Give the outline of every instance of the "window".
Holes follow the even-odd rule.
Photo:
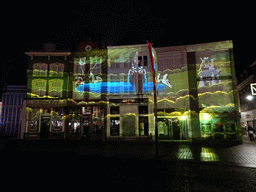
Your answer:
[[[88,68],[88,64],[89,65],[87,60],[86,57],[82,57],[84,58],[76,58],[74,61],[74,73],[77,74],[85,74],[87,69],[85,68]]]
[[[46,93],[46,88],[47,80],[41,79],[36,79],[32,80],[32,93],[37,94],[39,96],[44,96]]]
[[[44,63],[37,63],[33,64],[33,76],[47,76],[48,64]]]
[[[113,136],[119,136],[120,121],[119,117],[111,117],[110,120],[110,135]]]
[[[138,65],[139,67],[142,66],[142,56],[138,56]]]
[[[95,75],[99,75],[101,72],[101,68],[102,58],[100,57],[90,57],[90,66],[91,72]]]
[[[110,107],[110,114],[119,114],[119,107],[118,106],[116,107],[117,106],[114,106]]]
[[[139,106],[139,114],[148,114],[148,106]]]
[[[49,95],[55,97],[60,97],[61,99],[62,95],[63,85],[63,80],[61,79],[53,79],[49,80]]]
[[[58,63],[52,63],[54,64],[50,64],[50,76],[63,76],[64,68],[64,64]]]

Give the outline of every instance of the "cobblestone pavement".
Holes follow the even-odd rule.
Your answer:
[[[15,171],[19,171],[17,180],[25,179],[24,183],[29,179],[30,184],[38,182],[41,187],[45,187],[40,182],[45,181],[47,174],[47,181],[57,184],[58,188],[64,179],[65,182],[64,187],[69,183],[74,187],[79,183],[84,187],[93,186],[94,189],[101,190],[111,189],[111,191],[130,190],[139,189],[145,191],[150,191],[154,190],[161,191],[225,191],[229,192],[238,191],[256,191],[256,164],[255,160],[256,148],[256,143],[252,142],[246,142],[243,144],[230,147],[219,148],[200,146],[195,146],[184,143],[159,143],[159,151],[160,157],[157,161],[154,156],[155,152],[155,147],[154,143],[114,143],[86,144],[58,142],[54,144],[47,142],[38,142],[19,145],[15,147],[4,147],[0,153],[2,166],[9,168],[7,174],[2,173],[7,178],[13,179]],[[24,174],[31,174],[28,178],[20,175]],[[5,158],[8,161],[2,162]]]

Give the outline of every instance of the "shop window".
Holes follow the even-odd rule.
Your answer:
[[[202,137],[207,137],[211,135],[211,124],[201,124],[201,131]]]
[[[235,132],[236,131],[235,124],[233,123],[226,123],[225,125],[227,133],[228,132]]]
[[[52,117],[52,129],[55,131],[61,131],[63,126],[62,112],[61,108],[56,108],[55,110],[51,111]]]
[[[119,111],[119,107],[118,106],[116,107],[117,106],[114,106],[110,107],[110,114],[119,114],[120,112]]]
[[[120,121],[119,117],[111,117],[110,120],[110,135],[113,136],[119,136],[120,122]]]
[[[217,123],[216,125],[215,123],[215,127],[214,131],[217,132],[223,132],[224,131],[223,128],[223,124],[221,123]]]

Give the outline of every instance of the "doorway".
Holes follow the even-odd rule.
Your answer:
[[[51,117],[49,116],[42,116],[41,125],[41,131],[40,136],[41,140],[47,140],[49,138],[50,122]]]
[[[147,136],[149,135],[148,124],[148,117],[139,117],[139,136]]]
[[[82,117],[81,121],[82,129],[82,136],[83,138],[92,139],[102,139],[104,130],[104,111],[103,107],[99,106],[90,106],[86,108],[88,108]],[[82,110],[84,110],[83,108]]]
[[[82,117],[82,127],[83,131],[82,136],[83,138],[90,139],[91,125],[91,117],[90,115],[86,115]]]
[[[181,122],[181,120],[177,117],[162,116],[162,118],[158,118],[158,128],[159,140],[187,140],[188,131],[187,126],[186,124]]]

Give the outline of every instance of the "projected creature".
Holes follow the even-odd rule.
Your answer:
[[[96,79],[93,73],[90,73],[89,78],[91,78],[92,83],[96,83],[104,81],[103,80],[101,77],[97,76],[96,75]]]
[[[82,92],[87,91],[89,91],[93,93],[100,93],[98,92],[105,93],[113,94],[115,93],[117,94],[122,92],[123,93],[136,93],[136,88],[135,84],[136,78],[136,74],[144,76],[143,77],[142,85],[143,89],[143,93],[148,93],[152,92],[153,88],[153,82],[148,82],[147,79],[146,73],[146,69],[143,68],[143,66],[139,66],[138,59],[138,52],[136,52],[132,65],[131,69],[129,69],[127,77],[127,82],[103,82],[103,81],[100,77],[96,76],[96,79],[92,73],[91,72],[89,78],[91,78],[93,82],[89,83],[83,83],[77,84],[76,91]],[[163,75],[163,79],[160,79],[160,73],[158,76],[158,82],[157,87],[158,91],[165,89],[167,87],[172,88],[172,86],[169,81],[168,78],[168,74]]]
[[[200,56],[201,63],[202,61],[199,71],[200,71],[199,74],[201,80],[199,86],[199,87],[204,86],[209,86],[217,83],[220,82],[219,77],[219,73],[220,75],[221,70],[216,70],[213,61],[213,59],[209,60],[209,57],[204,57],[203,60]]]

